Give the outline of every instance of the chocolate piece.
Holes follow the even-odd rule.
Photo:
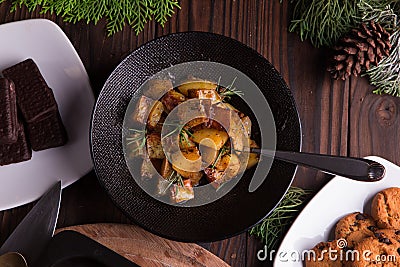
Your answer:
[[[46,149],[60,146],[64,145],[67,141],[67,134],[59,114],[57,109],[55,110],[43,115],[41,120],[34,121],[27,124],[27,131],[29,139],[31,146],[34,151],[38,151]]]
[[[32,155],[32,152],[27,142],[25,134],[23,125],[20,123],[18,123],[17,128],[17,139],[15,143],[9,144],[0,144],[0,165],[5,165],[25,161],[30,159]]]
[[[35,63],[31,58],[26,60],[6,69],[2,72],[5,78],[11,79],[15,84],[17,99],[17,103],[23,117],[26,122],[30,122],[38,119],[51,110],[57,110],[57,104],[51,89],[50,89]]]
[[[37,151],[64,145],[67,141],[67,135],[58,110],[57,104],[52,91],[48,86],[35,63],[32,59],[28,59],[2,71],[3,75],[13,80],[15,84],[18,106],[27,125],[27,132],[29,141],[33,150]]]
[[[18,125],[16,97],[15,87],[13,82],[7,79],[0,78],[0,144],[8,144],[13,143],[17,141],[18,135],[17,129]]]

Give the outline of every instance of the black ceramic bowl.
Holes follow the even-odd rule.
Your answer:
[[[146,229],[161,236],[176,240],[190,242],[207,242],[227,238],[240,233],[255,225],[272,211],[279,202],[292,182],[296,169],[295,165],[274,160],[265,182],[253,193],[248,193],[248,186],[252,176],[252,171],[247,171],[234,188],[226,195],[216,201],[206,205],[194,207],[183,207],[168,205],[157,200],[146,193],[136,183],[128,169],[123,152],[121,133],[125,112],[133,95],[149,77],[168,67],[182,63],[196,61],[210,61],[224,64],[233,67],[248,76],[258,87],[267,100],[274,117],[276,132],[276,149],[281,150],[299,151],[301,146],[301,127],[294,100],[288,87],[281,76],[270,63],[257,52],[237,41],[220,35],[198,32],[190,32],[169,35],[150,41],[136,50],[120,63],[107,80],[98,98],[93,115],[91,135],[92,152],[96,173],[100,182],[115,204],[132,220]]]

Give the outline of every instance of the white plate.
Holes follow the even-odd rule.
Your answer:
[[[366,158],[379,162],[384,165],[386,169],[386,173],[383,179],[377,182],[360,182],[341,177],[334,177],[326,186],[322,188],[303,210],[293,224],[283,240],[279,249],[276,253],[276,257],[273,265],[277,267],[283,266],[285,267],[289,266],[298,267],[303,266],[303,262],[299,259],[304,251],[309,250],[318,243],[332,238],[332,232],[338,220],[348,213],[359,211],[369,213],[371,201],[375,194],[386,188],[393,187],[400,187],[400,167],[386,160],[379,157],[372,156]]]
[[[90,121],[94,102],[94,98],[86,71],[77,53],[69,40],[59,27],[51,21],[42,19],[33,19],[0,25],[0,71],[30,57],[35,61],[48,84],[53,90],[63,122],[66,128],[69,140],[65,146],[50,149],[38,152],[33,152],[32,159],[28,161],[4,166],[0,166],[0,210],[12,208],[32,201],[38,198],[56,181],[61,180],[64,187],[74,182],[91,170],[93,165],[90,153],[89,136]]]

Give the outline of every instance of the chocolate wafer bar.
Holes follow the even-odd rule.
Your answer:
[[[18,135],[17,129],[18,125],[16,95],[14,83],[8,79],[0,78],[0,144],[8,144],[13,143],[17,141]]]
[[[52,90],[50,89],[35,63],[32,59],[28,59],[4,70],[2,72],[5,78],[12,80],[15,84],[18,106],[22,114],[23,118],[27,123],[38,119],[51,110],[57,110],[57,105]]]
[[[34,151],[38,151],[46,149],[60,146],[64,145],[67,141],[67,134],[57,109],[56,111],[51,111],[43,116],[41,120],[34,121],[27,124],[27,132],[31,146]]]
[[[24,130],[23,124],[18,122],[17,127],[17,139],[15,143],[9,144],[0,144],[0,165],[5,165],[25,161],[31,159],[32,152],[27,142]]]

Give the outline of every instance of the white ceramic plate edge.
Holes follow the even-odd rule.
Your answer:
[[[339,219],[348,213],[357,211],[368,212],[369,205],[372,198],[376,193],[386,188],[396,186],[400,186],[400,179],[396,181],[396,175],[400,177],[400,167],[380,157],[373,156],[369,156],[368,159],[374,160],[384,165],[386,169],[386,173],[383,179],[377,182],[360,182],[337,176],[327,183],[310,201],[301,212],[288,231],[281,244],[278,250],[274,253],[275,257],[274,266],[278,267],[283,266],[288,266],[299,267],[304,265],[301,260],[297,259],[302,252],[310,249],[319,242],[328,240],[332,235],[332,230]],[[347,195],[350,191],[353,195]],[[336,196],[332,193],[337,192]]]
[[[63,95],[74,94],[82,98],[81,102],[85,101],[87,107],[81,110],[86,118],[78,120],[80,130],[73,130],[74,134],[87,128],[87,136],[81,136],[72,141],[74,146],[83,144],[86,146],[81,150],[83,155],[79,155],[82,159],[82,163],[78,164],[77,170],[73,175],[69,172],[60,178],[56,177],[39,180],[32,179],[32,184],[27,184],[23,181],[7,182],[1,184],[2,177],[0,177],[0,185],[3,189],[2,193],[8,190],[16,194],[10,197],[11,193],[5,198],[0,195],[0,210],[4,210],[16,207],[33,201],[37,199],[54,183],[58,180],[62,180],[62,187],[64,188],[70,185],[88,173],[93,169],[93,163],[91,159],[89,135],[91,114],[93,110],[94,102],[94,96],[86,70],[77,52],[68,38],[59,26],[50,20],[44,19],[30,19],[20,21],[12,22],[0,25],[0,32],[6,32],[13,35],[17,36],[22,33],[45,32],[46,37],[48,42],[53,42],[58,49],[61,49],[60,53],[64,52],[68,57],[69,61],[73,63],[73,68],[69,69],[59,69],[57,73],[63,73],[63,79],[71,77],[71,84],[78,84],[80,87],[68,92],[57,90],[51,85],[56,84],[53,79],[60,78],[55,75],[49,77],[49,73],[41,69],[49,69],[53,67],[40,62],[56,61],[57,59],[46,58],[43,54],[47,51],[40,51],[41,47],[35,47],[30,43],[13,43],[18,47],[31,46],[27,51],[11,47],[9,55],[3,54],[1,71],[6,66],[11,65],[11,62],[16,63],[26,58],[32,57],[37,63],[50,87],[52,87],[58,104],[63,121],[69,132],[65,119],[71,121],[71,119],[65,111],[72,107],[71,103],[66,103],[71,106],[65,107],[63,100]],[[24,168],[36,159],[44,158],[44,153],[51,156],[65,152],[62,147],[38,152],[33,152],[33,158],[29,161],[4,166],[0,166],[0,173],[8,175],[12,174],[15,168]],[[69,147],[66,154],[61,156],[71,160],[71,151],[75,150]],[[38,167],[40,173],[43,163],[41,161]],[[17,187],[24,189],[17,193]],[[30,50],[34,55],[29,55]],[[60,60],[62,60],[62,54],[60,54]],[[34,40],[32,43],[39,42]],[[67,142],[67,146],[71,145]],[[28,170],[32,171],[32,167]]]

